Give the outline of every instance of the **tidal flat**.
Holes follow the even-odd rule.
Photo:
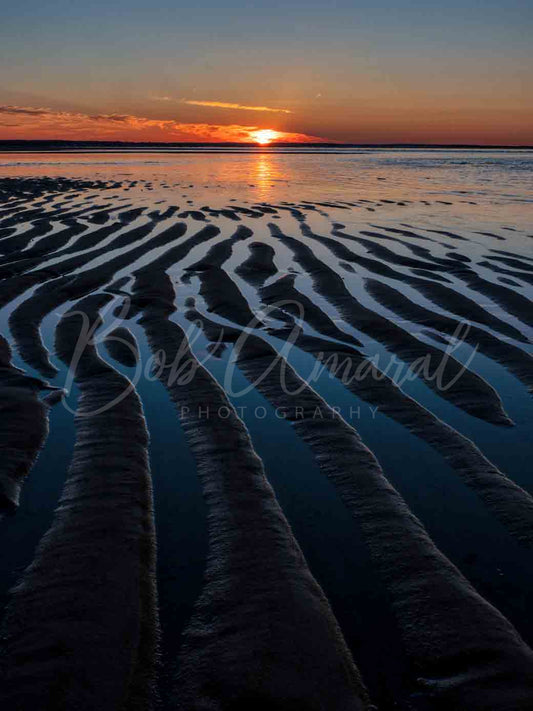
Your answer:
[[[533,151],[525,149],[308,149],[288,150],[0,153],[0,605],[1,609],[0,700],[2,708],[101,711],[242,709],[428,711],[489,711],[533,708],[533,577],[530,562],[533,539],[532,437]]]

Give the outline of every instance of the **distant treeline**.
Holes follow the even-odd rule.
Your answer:
[[[103,149],[135,150],[142,149],[172,149],[203,148],[207,149],[226,148],[253,148],[261,151],[282,148],[373,148],[392,149],[396,148],[411,149],[531,149],[533,146],[479,145],[470,144],[373,144],[327,143],[320,142],[312,143],[277,143],[273,142],[267,146],[259,146],[255,143],[241,143],[223,142],[219,143],[193,142],[133,142],[111,141],[82,141],[60,140],[0,140],[0,151],[53,151]]]

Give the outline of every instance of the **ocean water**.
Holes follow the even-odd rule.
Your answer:
[[[431,311],[453,314],[429,301],[409,283],[375,275],[371,266],[355,263],[351,273],[326,245],[300,233],[298,210],[314,233],[331,237],[333,227],[387,247],[397,256],[414,258],[411,247],[425,247],[435,259],[459,253],[486,282],[505,286],[531,301],[533,261],[533,150],[360,149],[310,150],[81,152],[0,154],[0,177],[37,179],[43,177],[114,183],[110,189],[88,188],[50,195],[47,211],[68,198],[72,211],[88,206],[92,209],[76,218],[82,223],[99,210],[145,209],[117,235],[147,222],[150,211],[178,206],[175,215],[156,224],[145,243],[178,219],[187,223],[187,238],[205,226],[192,215],[177,217],[182,212],[198,211],[221,229],[220,235],[191,249],[187,256],[168,270],[176,287],[176,313],[171,317],[187,331],[195,355],[221,384],[243,389],[245,378],[232,365],[231,347],[216,359],[209,354],[204,336],[185,317],[187,297],[194,297],[200,312],[209,308],[199,293],[199,276],[183,271],[244,225],[253,230],[250,239],[235,242],[231,257],[222,265],[256,313],[262,310],[260,294],[233,271],[248,255],[248,243],[259,240],[273,246],[279,275],[295,274],[295,285],[341,327],[362,341],[364,354],[387,364],[391,351],[365,332],[348,325],[330,302],[315,291],[313,282],[269,229],[269,222],[313,249],[313,254],[341,275],[349,291],[365,306],[396,323],[423,342],[438,346],[420,325],[406,321],[374,300],[365,287],[365,278],[379,278]],[[322,475],[307,446],[254,388],[243,395],[229,395],[249,430],[254,445],[312,571],[326,593],[369,689],[382,709],[396,709],[395,700],[405,692],[408,675],[402,645],[384,588],[374,571],[361,534],[331,483]],[[325,371],[312,381],[312,387],[354,427],[377,457],[386,474],[441,549],[483,595],[511,620],[525,640],[533,645],[533,622],[528,615],[533,599],[533,582],[528,549],[520,546],[437,452],[397,423],[353,395]],[[158,580],[163,632],[163,687],[167,683],[179,649],[180,636],[200,591],[207,547],[206,514],[193,460],[166,391],[143,368],[151,357],[141,326],[128,323],[141,345],[141,367],[131,370],[115,362],[100,346],[100,355],[133,380],[142,399],[149,428],[158,540]],[[515,426],[505,429],[471,416],[434,392],[419,378],[402,380],[402,389],[450,425],[471,439],[494,464],[532,494],[531,397],[524,385],[503,366],[463,342],[453,355],[495,388]],[[76,388],[52,411],[50,436],[24,488],[19,512],[1,522],[0,604],[5,605],[8,591],[31,561],[35,546],[50,524],[73,450]],[[523,333],[524,341],[514,340],[483,324],[479,327],[531,354],[532,330],[515,313],[445,271],[449,287],[480,304],[486,312]],[[60,315],[73,304],[67,301],[42,321],[43,344],[53,353],[54,330]],[[293,347],[287,360],[306,379],[316,366],[313,356]],[[0,332],[12,341],[8,320],[16,307],[31,295],[31,289],[0,310]],[[114,275],[115,280],[150,262],[169,247],[146,252]],[[253,218],[241,212],[233,219],[215,210],[269,206],[276,212]],[[74,274],[102,264],[125,250],[112,250],[92,256]],[[369,257],[368,246],[336,236],[337,240],[360,257]],[[60,251],[46,254],[46,266],[60,265],[66,258]],[[61,386],[68,380],[64,366],[52,355],[59,372],[53,383]],[[384,261],[402,277],[414,276],[411,267]],[[19,357],[15,345],[14,364],[35,375],[40,375]],[[111,308],[104,315],[104,328],[116,325]],[[283,343],[266,331],[262,335],[279,350]],[[39,239],[8,259],[20,259]],[[309,334],[316,335],[311,325],[301,324]],[[22,234],[28,226],[21,224],[15,234]]]
[[[199,195],[206,189],[223,196],[236,191],[238,199],[347,199],[356,197],[402,199],[454,198],[456,203],[464,205],[477,198],[504,204],[531,203],[532,149],[366,149],[362,148],[330,149],[301,149],[215,150],[207,148],[190,150],[149,150],[121,152],[117,150],[49,153],[0,153],[0,167],[4,176],[34,175],[118,178],[127,176],[134,179],[157,180],[191,187],[191,195]]]

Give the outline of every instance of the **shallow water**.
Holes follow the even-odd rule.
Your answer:
[[[470,261],[468,266],[490,283],[503,285],[531,300],[533,289],[528,270],[497,261],[502,256],[532,264],[531,231],[533,150],[387,150],[355,149],[298,154],[279,152],[225,153],[131,152],[0,154],[1,177],[21,178],[47,177],[116,183],[105,189],[99,187],[71,188],[70,210],[92,208],[77,219],[91,231],[101,226],[86,219],[104,205],[122,206],[108,218],[134,207],[145,207],[146,212],[86,253],[87,260],[70,273],[81,274],[150,241],[178,220],[188,224],[183,243],[205,225],[180,212],[203,209],[206,220],[220,227],[220,235],[196,246],[168,270],[177,291],[175,320],[188,332],[194,354],[223,386],[228,384],[232,346],[219,358],[210,357],[204,335],[185,318],[185,298],[194,296],[199,312],[207,313],[198,276],[183,271],[244,224],[254,232],[249,239],[234,242],[232,256],[222,265],[254,311],[262,309],[258,290],[233,272],[246,259],[250,242],[263,241],[275,249],[276,276],[296,273],[295,285],[343,330],[361,340],[365,356],[378,356],[384,368],[393,353],[375,338],[345,323],[335,306],[315,290],[313,280],[294,259],[290,249],[270,232],[269,222],[311,248],[315,256],[342,276],[347,290],[363,304],[424,341],[423,327],[400,317],[374,300],[365,290],[364,278],[380,279],[427,309],[457,317],[453,310],[436,305],[405,280],[414,276],[411,267],[383,261],[397,274],[394,278],[378,275],[357,262],[349,273],[328,247],[300,233],[301,218],[319,235],[331,237],[333,225],[342,224],[344,233],[360,237],[362,231],[378,233],[380,237],[364,236],[402,256],[420,260],[408,247],[425,247],[436,260],[457,252]],[[254,445],[312,571],[326,593],[374,699],[388,710],[409,685],[400,639],[387,600],[387,593],[374,572],[360,532],[330,482],[322,476],[308,448],[254,388],[230,398],[249,430]],[[355,428],[379,460],[387,476],[425,526],[436,544],[458,567],[484,597],[508,617],[528,643],[533,645],[533,624],[526,614],[533,599],[533,581],[527,548],[519,545],[437,452],[393,420],[368,406],[324,371],[309,384]],[[158,577],[166,680],[179,648],[180,637],[201,588],[207,546],[205,510],[193,460],[165,389],[148,374],[150,354],[141,326],[127,321],[142,346],[140,373],[118,364],[99,345],[100,355],[133,380],[142,399],[151,436],[150,455],[154,486],[158,548]],[[474,441],[484,454],[523,488],[532,493],[530,424],[531,400],[525,386],[501,364],[463,344],[452,355],[493,386],[516,427],[503,428],[478,419],[445,400],[418,378],[403,381],[402,389],[443,420]],[[0,560],[0,602],[5,603],[7,591],[31,559],[36,545],[50,523],[73,450],[75,387],[65,403],[52,409],[50,436],[23,490],[20,511],[0,523],[4,554]],[[455,275],[441,270],[451,290],[469,297],[491,314],[531,339],[532,329],[500,303],[475,291]],[[150,221],[149,212],[179,205],[175,215],[156,224],[150,234],[125,248],[112,250],[114,239]],[[173,244],[147,251],[116,271],[113,281],[151,263]],[[313,356],[292,347],[287,360],[305,380],[317,364]],[[51,353],[58,316],[73,304],[67,301],[45,318],[41,326],[43,341]],[[0,331],[12,342],[8,321],[15,308],[32,294],[31,288],[0,310]],[[269,205],[276,211],[256,218],[237,211],[235,220],[212,210]],[[59,266],[77,253],[59,254],[77,242],[75,238],[47,256],[46,266]],[[59,229],[55,229],[2,260],[2,265],[20,258]],[[514,287],[499,280],[504,275],[477,264],[484,260],[513,272]],[[481,323],[479,327],[529,353],[531,342],[514,340]],[[363,245],[335,235],[336,240],[360,257],[371,257]],[[105,327],[118,324],[111,311],[119,302],[119,296],[105,312]],[[52,356],[59,373],[52,382],[63,386],[67,370]],[[63,200],[68,191],[55,195],[44,207],[48,212]],[[241,390],[247,382],[237,368],[231,384]],[[284,343],[263,330],[261,335],[279,350]],[[40,375],[15,354],[14,363],[33,375]],[[0,239],[0,244],[25,230],[20,224],[14,234]],[[231,325],[223,316],[211,314],[213,320]],[[305,332],[318,335],[304,320]]]

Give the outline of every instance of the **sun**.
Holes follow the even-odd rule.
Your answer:
[[[258,130],[251,133],[251,137],[254,141],[260,145],[268,145],[274,140],[281,136],[280,132],[274,130],[268,129],[261,129],[263,130]]]

